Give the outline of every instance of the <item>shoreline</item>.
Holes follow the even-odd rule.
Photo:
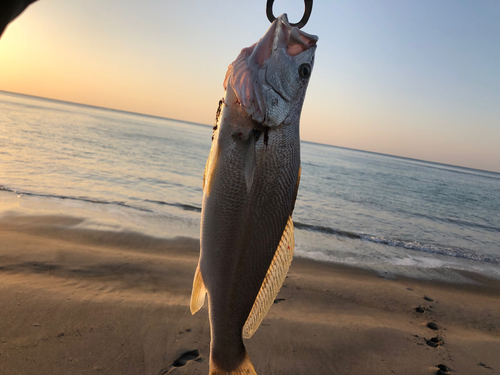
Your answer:
[[[134,232],[101,231],[79,227],[82,219],[61,215],[45,216],[3,216],[0,220],[0,349],[0,371],[3,375],[24,374],[83,374],[94,373],[117,374],[207,374],[210,336],[207,305],[192,317],[189,311],[191,285],[199,254],[198,240],[185,237],[161,239]],[[500,281],[469,273],[463,275],[477,283],[463,284],[398,277],[391,280],[365,269],[296,257],[275,303],[254,336],[244,342],[258,374],[392,374],[435,374],[440,363],[459,373],[474,374],[499,374],[498,354],[500,350]],[[184,366],[172,366],[180,358]],[[427,328],[433,322],[437,329]],[[180,357],[191,350],[191,356]]]
[[[39,201],[26,199],[21,206],[18,198],[13,198],[9,192],[0,203],[5,205],[0,211],[0,226],[10,222],[27,220],[24,230],[37,233],[36,227],[42,224],[50,226],[67,226],[63,238],[78,241],[85,237],[95,237],[105,241],[109,241],[108,236],[117,240],[121,237],[126,237],[128,242],[135,237],[135,241],[141,239],[147,241],[172,243],[178,237],[186,238],[199,243],[199,228],[183,230],[177,224],[175,229],[179,235],[174,235],[172,230],[165,228],[165,236],[157,236],[159,225],[155,226],[154,231],[146,226],[152,223],[151,219],[140,225],[118,218],[115,214],[106,210],[96,210],[91,201],[86,209],[86,201],[81,207],[67,206],[58,202],[52,202],[44,200]],[[458,258],[458,260],[470,262],[469,269],[456,268],[453,263],[447,263],[441,260],[441,265],[432,266],[402,265],[395,263],[355,263],[316,258],[301,250],[300,246],[295,252],[294,262],[301,260],[311,261],[333,267],[345,268],[355,270],[363,270],[376,276],[391,279],[411,279],[448,284],[468,284],[480,282],[479,280],[491,280],[500,282],[500,269],[491,263],[469,259]],[[296,228],[296,237],[300,236],[303,241],[311,240],[303,236],[305,230]],[[473,269],[484,268],[495,266],[495,270],[491,269],[482,274]],[[449,258],[455,260],[453,256],[431,253],[431,256]],[[168,219],[163,219],[162,225],[171,225],[176,220]],[[426,252],[421,253],[417,252],[414,257],[419,258],[429,256]],[[55,224],[50,222],[51,218],[57,218]],[[0,190],[0,199],[4,192]],[[124,206],[119,209],[128,209]],[[68,210],[73,212],[67,215]],[[21,229],[18,225],[16,231]],[[63,235],[61,230],[58,235]],[[332,237],[332,241],[338,240]],[[127,215],[133,214],[129,211]],[[43,220],[48,217],[48,221]]]
[[[473,277],[466,276],[475,274],[500,281],[500,269],[499,264],[481,259],[476,259],[439,253],[408,249],[399,245],[380,244],[363,238],[350,239],[333,235],[326,238],[323,233],[301,228],[302,223],[298,223],[295,231],[296,245],[294,259],[308,259],[329,264],[364,269],[377,275],[391,279],[406,277],[422,280],[440,281],[463,284],[475,282]],[[85,199],[71,198],[67,201],[56,197],[52,198],[43,196],[39,199],[32,199],[31,194],[26,197],[20,196],[9,190],[2,190],[0,186],[0,220],[11,220],[24,217],[67,216],[69,221],[80,220],[69,229],[79,229],[81,233],[90,230],[108,232],[114,236],[118,233],[138,233],[158,240],[169,239],[180,236],[199,240],[199,217],[191,215],[193,211],[183,211],[171,216],[121,204],[116,207],[113,202],[99,205]],[[301,244],[305,244],[306,251],[302,249]]]

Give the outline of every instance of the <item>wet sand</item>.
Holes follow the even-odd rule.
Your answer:
[[[198,240],[189,238],[159,239],[136,233],[87,230],[80,227],[81,219],[64,216],[23,216],[7,215],[0,218],[0,375],[27,374],[207,374],[210,336],[207,307],[192,317],[189,311],[189,298],[199,250]],[[474,284],[451,284],[400,278],[389,280],[363,270],[296,258],[275,304],[252,339],[244,341],[258,374],[350,374],[447,374],[500,374],[500,282],[464,273]]]

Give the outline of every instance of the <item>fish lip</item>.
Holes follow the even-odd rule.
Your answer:
[[[285,13],[280,16],[277,19],[285,25],[288,30],[293,30],[291,29],[297,30],[298,33],[302,36],[310,40],[311,41],[309,43],[311,47],[316,44],[319,39],[319,37],[315,35],[307,33],[295,26],[291,26],[288,20],[288,17],[286,13]]]

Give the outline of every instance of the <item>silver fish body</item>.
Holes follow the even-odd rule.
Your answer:
[[[258,43],[242,51],[235,62],[230,66],[224,84],[227,93],[220,105],[212,146],[205,170],[201,226],[201,250],[199,264],[195,275],[191,305],[192,314],[204,304],[205,293],[208,293],[211,332],[210,374],[256,374],[253,366],[247,355],[242,338],[249,338],[258,327],[274,300],[284,280],[293,255],[293,225],[291,217],[297,192],[300,173],[300,151],[299,120],[306,89],[313,64],[317,38],[290,26],[285,14],[275,20],[268,31]]]

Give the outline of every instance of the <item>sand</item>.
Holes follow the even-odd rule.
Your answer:
[[[189,238],[159,239],[131,232],[96,231],[81,228],[82,219],[65,216],[27,216],[5,215],[0,221],[0,374],[207,374],[210,335],[207,307],[191,317],[188,304],[199,251],[198,240]],[[296,258],[275,304],[252,339],[244,341],[258,374],[384,374],[447,374],[436,365],[447,365],[450,374],[500,374],[500,282],[471,274],[464,274],[473,284],[451,284],[400,278],[389,280],[364,270]]]

